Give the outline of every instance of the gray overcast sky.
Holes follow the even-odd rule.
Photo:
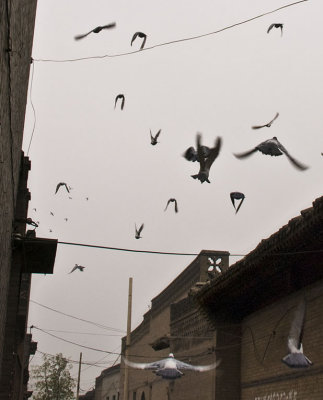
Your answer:
[[[123,57],[61,63],[35,61],[32,98],[36,113],[36,126],[29,155],[33,164],[28,181],[32,196],[28,215],[40,223],[37,235],[67,241],[136,249],[197,253],[203,249],[226,250],[233,254],[247,254],[263,239],[275,232],[322,194],[322,100],[323,92],[322,1],[311,0],[212,36],[158,48]],[[77,0],[49,2],[38,1],[33,58],[57,60],[125,52],[139,48],[140,42],[130,47],[131,36],[138,30],[147,33],[147,46],[213,31],[285,5],[288,1],[230,0],[168,1],[137,0],[94,1]],[[126,329],[128,277],[134,277],[133,308],[133,329],[141,322],[151,300],[192,261],[194,257],[138,254],[59,245],[53,276],[33,276],[31,299],[69,314],[122,330]],[[189,163],[181,156],[189,146],[195,145],[196,132],[201,132],[203,144],[213,146],[217,135],[223,138],[222,149],[210,172],[210,183],[201,184],[190,177],[198,171],[198,163]],[[111,334],[117,334],[56,314],[31,302],[29,323],[44,329]],[[296,170],[284,156],[275,158],[258,153],[245,160],[237,160],[232,153],[242,152],[273,136],[277,137],[293,156],[311,168],[303,172]],[[77,360],[81,350],[85,361],[97,361],[105,355],[59,341],[37,330],[32,330],[40,351],[51,353],[62,352],[65,356]],[[84,345],[116,352],[120,351],[120,336],[105,336],[52,332],[57,335]],[[84,367],[81,389],[90,389],[101,369]],[[29,145],[34,119],[29,96],[24,141],[25,152]],[[74,36],[115,21],[116,29],[90,35],[81,41],[75,41]],[[236,216],[228,194],[233,191],[242,191],[247,197]],[[252,130],[250,126],[268,122],[277,112],[281,113],[270,129]],[[54,195],[56,184],[62,180],[72,187],[71,200],[63,189]],[[164,209],[170,196],[178,200],[179,214]],[[114,109],[115,96],[123,92],[126,98],[124,110]],[[150,146],[149,129],[162,131],[157,146]],[[134,223],[145,223],[141,240],[134,239]],[[283,37],[276,28],[267,34],[270,23],[284,23]],[[86,266],[86,271],[67,274],[76,263]],[[108,356],[103,361],[112,363],[117,356]],[[38,353],[31,364],[41,362]],[[239,258],[230,257],[231,265]]]

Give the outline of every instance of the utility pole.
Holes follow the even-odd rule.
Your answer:
[[[82,352],[80,352],[79,368],[78,373],[77,390],[76,396],[76,400],[80,400],[79,399],[80,382],[81,369],[82,361]]]
[[[128,301],[128,307],[127,328],[126,344],[125,349],[125,358],[128,358],[128,350],[130,346],[131,326],[132,301],[132,285],[133,279],[131,276],[129,279]],[[124,365],[125,369],[124,384],[124,393],[123,400],[128,400],[128,394],[129,374],[128,367],[125,363]]]

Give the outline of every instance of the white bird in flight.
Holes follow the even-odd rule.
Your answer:
[[[289,354],[282,359],[282,362],[286,364],[289,368],[307,368],[313,364],[303,353],[303,349],[302,342],[304,331],[305,320],[306,304],[304,298],[299,304],[295,312],[294,318],[292,322],[288,338],[288,346]]]
[[[180,371],[183,370],[202,372],[209,371],[215,368],[219,365],[219,361],[212,364],[208,365],[195,366],[187,363],[182,362],[174,358],[173,353],[170,353],[168,357],[159,361],[154,362],[150,363],[138,363],[130,361],[124,357],[125,364],[133,368],[139,369],[150,370],[157,375],[162,377],[164,379],[173,380],[179,378],[181,378],[184,374]]]

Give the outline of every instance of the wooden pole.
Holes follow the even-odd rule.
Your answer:
[[[77,387],[76,400],[80,400],[79,399],[80,382],[81,369],[82,361],[82,351],[80,354],[79,366],[78,375]]]
[[[130,345],[131,327],[132,302],[132,285],[133,279],[131,276],[129,279],[128,301],[128,307],[127,328],[126,344],[125,349],[125,358],[128,358],[128,353]],[[128,367],[125,363],[124,365],[125,369],[124,382],[124,393],[123,400],[128,400],[129,376],[129,372]]]

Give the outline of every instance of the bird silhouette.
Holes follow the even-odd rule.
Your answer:
[[[145,33],[141,32],[136,32],[133,36],[131,42],[131,47],[133,43],[136,39],[138,37],[143,39],[140,49],[141,51],[144,47],[146,42],[147,36]]]
[[[64,219],[67,223],[68,219],[68,218],[64,218]]]
[[[176,213],[178,212],[178,208],[177,201],[175,198],[170,198],[168,201],[164,211],[166,211],[168,207],[168,205],[172,202],[174,202],[175,203],[174,208]]]
[[[116,96],[115,101],[115,107],[113,108],[116,108],[117,103],[118,99],[121,99],[121,110],[123,110],[125,102],[125,96],[122,94],[120,94]]]
[[[85,267],[77,264],[75,264],[75,265],[69,273],[70,274],[76,270],[78,270],[76,269],[80,270],[82,273]]]
[[[37,211],[36,208],[32,208],[34,209],[32,210],[36,212]]]
[[[268,27],[267,33],[268,33],[274,28],[280,28],[281,30],[281,37],[283,33],[283,24],[281,23],[274,23],[272,24]]]
[[[54,213],[52,212],[49,213],[51,214],[49,215],[54,216]]]
[[[61,182],[57,184],[55,194],[56,194],[61,186],[64,186],[69,194],[70,191],[66,183],[62,182]]]
[[[194,161],[199,161],[198,153],[192,146],[188,148],[183,155],[184,158],[189,161],[196,162]],[[200,146],[201,148],[201,153],[204,159],[208,157],[210,153],[210,148],[206,146]]]
[[[303,354],[303,349],[302,342],[304,331],[305,322],[306,304],[305,299],[302,299],[297,308],[292,322],[288,338],[288,346],[289,354],[282,359],[281,361],[291,368],[306,368],[314,364]]]
[[[153,136],[151,131],[150,129],[150,133],[151,145],[155,145],[160,142],[157,141],[157,140],[161,132],[161,128],[156,134],[157,135]]]
[[[245,195],[243,193],[239,192],[231,192],[230,195],[231,201],[236,211],[236,215],[237,214],[245,198]],[[239,205],[237,209],[235,205],[235,200],[239,201],[240,200],[241,200]]]
[[[140,239],[141,238],[140,234],[142,231],[144,227],[144,224],[141,225],[139,229],[138,230],[135,223],[135,237],[136,239]]]
[[[210,151],[208,156],[205,160],[201,144],[200,143],[201,139],[201,135],[197,133],[197,150],[200,167],[199,173],[195,175],[191,175],[192,178],[200,180],[201,183],[206,182],[210,183],[209,179],[209,175],[210,169],[214,161],[217,157],[219,154],[221,148],[222,142],[221,136],[217,138],[215,143],[215,147],[210,149]]]
[[[269,139],[261,143],[254,148],[244,153],[234,154],[235,157],[240,159],[245,158],[258,151],[266,155],[279,156],[285,154],[288,159],[294,166],[300,170],[305,170],[309,167],[301,163],[291,156],[283,145],[278,141],[277,137],[273,137],[272,139]]]
[[[252,129],[260,129],[264,127],[271,127],[272,123],[278,118],[279,114],[278,112],[277,112],[274,118],[269,122],[267,124],[261,125],[252,126]]]
[[[84,38],[88,36],[89,34],[94,33],[98,33],[105,29],[109,29],[114,28],[116,27],[116,23],[114,22],[107,25],[97,27],[85,34],[78,35],[74,37],[75,40],[79,40]]]
[[[181,370],[193,371],[202,372],[209,371],[215,368],[219,365],[219,361],[209,365],[204,365],[196,366],[186,363],[180,361],[174,358],[173,353],[170,353],[168,357],[159,361],[154,362],[150,363],[138,363],[130,361],[124,357],[125,364],[133,368],[146,370],[150,370],[158,376],[161,376],[163,379],[172,380],[180,378],[185,374]]]

